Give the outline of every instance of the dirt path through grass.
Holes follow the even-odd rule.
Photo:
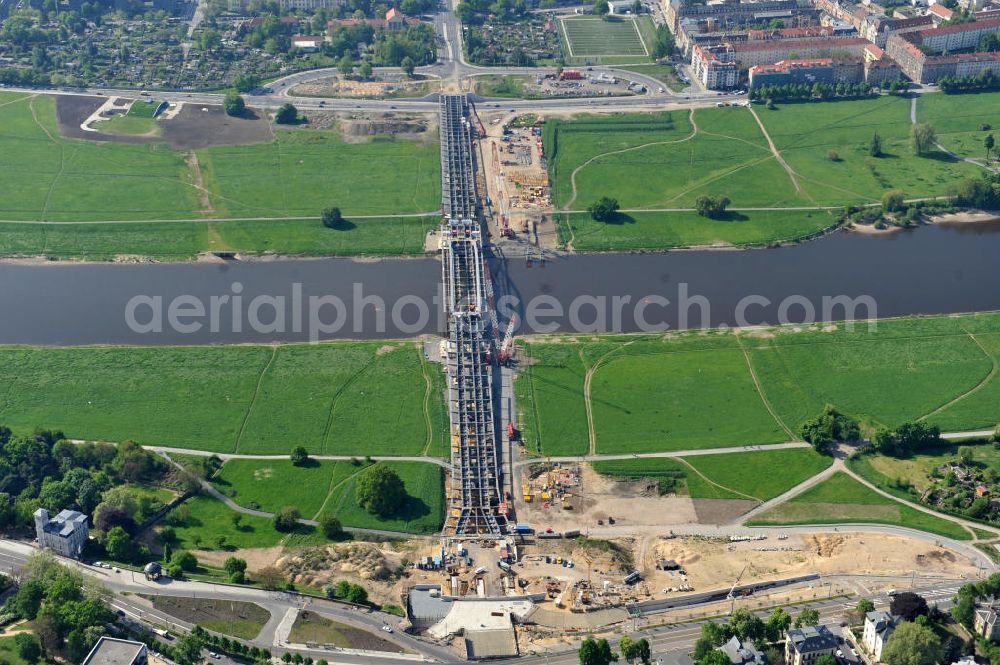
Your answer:
[[[335,393],[331,401],[321,441],[320,453],[325,452],[327,440],[331,431],[334,417],[335,407],[340,397],[346,389],[350,386],[363,374],[373,366],[375,362],[374,356],[343,384]]]
[[[433,380],[427,373],[427,364],[422,353],[419,356],[421,367],[421,373],[425,383],[425,389],[422,408],[427,434],[425,445],[422,451],[422,455],[426,456],[433,442],[433,426],[429,411],[429,402],[433,389]]]
[[[602,365],[608,357],[620,351],[630,345],[637,340],[632,340],[607,352],[596,361],[593,367],[589,368],[585,375],[584,386],[584,400],[588,426],[589,450],[588,454],[592,456],[596,454],[596,434],[593,417],[593,412],[591,396],[591,386],[593,375]],[[581,361],[586,367],[586,362],[581,349],[580,354]]]
[[[752,105],[747,108],[756,121],[774,156],[787,173],[797,193],[802,195],[802,190],[797,178],[797,174],[786,162],[767,131],[764,124],[757,114]]]
[[[973,333],[967,333],[969,337],[992,363],[991,369],[988,373],[978,384],[961,394],[930,412],[918,418],[917,422],[923,421],[938,414],[958,402],[961,401],[975,393],[990,383],[998,373],[998,361],[980,342]]]
[[[265,375],[273,363],[277,354],[279,348],[276,344],[272,346],[272,353],[270,357],[259,375],[252,398],[243,419],[234,444],[234,453],[238,453],[241,440],[245,432],[247,424],[257,401]]]
[[[761,399],[764,406],[775,421],[788,435],[793,442],[799,439],[778,415],[766,395],[762,387],[748,351],[739,335],[736,335],[737,342],[743,354],[748,370],[758,394]]]
[[[677,460],[688,468],[703,480],[711,485],[724,491],[732,493],[746,498],[753,501],[762,502],[761,498],[749,495],[720,484],[712,480],[705,475],[683,458],[677,458]]]
[[[601,158],[612,155],[621,154],[659,145],[666,145],[682,143],[691,140],[698,134],[699,130],[694,118],[696,109],[691,109],[689,113],[689,121],[692,127],[692,133],[681,139],[666,141],[658,141],[602,153],[592,157],[576,168],[571,174],[571,184],[572,192],[571,199],[561,209],[568,211],[575,202],[578,196],[576,181],[576,177],[578,172],[595,161]]]
[[[212,215],[216,212],[211,202],[209,191],[205,188],[203,176],[198,159],[197,153],[193,150],[188,153],[187,165],[190,171],[192,179],[192,183],[198,192],[200,208],[199,213],[208,216]]]

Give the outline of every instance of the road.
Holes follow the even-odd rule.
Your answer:
[[[444,663],[463,663],[451,649],[423,641],[397,630],[390,634],[381,631],[383,624],[398,626],[398,618],[377,612],[369,614],[334,603],[290,593],[200,582],[172,581],[150,582],[129,571],[115,573],[60,558],[64,563],[101,582],[114,593],[113,606],[132,618],[176,631],[188,630],[192,625],[155,610],[135,598],[134,594],[163,595],[191,598],[213,598],[255,603],[270,611],[271,618],[257,637],[248,643],[270,649],[274,653],[294,652],[349,665],[400,665],[414,660],[413,656],[379,652],[356,653],[342,650],[333,653],[323,650],[293,648],[280,644],[281,625],[288,612],[305,608],[334,620],[372,632],[429,660]],[[918,578],[912,574],[897,576],[834,576],[803,587],[816,589],[819,596],[837,582],[855,588],[861,596],[873,598],[879,608],[887,606],[887,597],[874,594],[870,589],[890,584],[899,589],[912,589],[943,609],[950,607],[953,595],[966,580],[951,578]],[[633,627],[625,627],[631,635],[649,639],[655,656],[688,652],[700,634],[702,621],[662,625],[654,614],[640,618]],[[843,614],[853,608],[857,598],[821,598],[791,606],[788,611],[794,613],[805,607],[818,608],[823,622],[838,623]],[[26,544],[0,539],[0,572],[15,573],[35,550]],[[572,648],[556,652],[524,655],[519,662],[553,665],[578,665],[575,643]],[[759,610],[758,614],[765,617],[769,610]],[[876,529],[864,527],[865,532]]]

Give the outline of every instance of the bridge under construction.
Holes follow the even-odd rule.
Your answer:
[[[443,304],[447,320],[448,334],[443,353],[447,377],[451,440],[452,471],[445,534],[462,537],[494,537],[506,533],[509,505],[503,493],[502,441],[498,435],[494,388],[498,350],[496,346],[496,316],[492,301],[492,283],[485,258],[477,164],[473,147],[474,111],[465,95],[442,95],[440,103],[440,124],[443,189],[442,209],[444,216],[440,234],[442,258]]]

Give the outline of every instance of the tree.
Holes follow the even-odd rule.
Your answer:
[[[201,652],[204,646],[202,638],[194,633],[189,633],[178,638],[174,646],[174,656],[180,665],[194,665],[201,661]]]
[[[723,197],[717,198],[706,196],[701,196],[696,199],[696,211],[701,216],[709,218],[717,218],[723,215],[730,202],[729,197]]]
[[[612,220],[615,216],[620,207],[618,200],[610,197],[604,196],[590,205],[587,210],[595,221],[608,222]]]
[[[902,622],[890,636],[883,649],[881,660],[889,665],[933,665],[941,660],[942,646],[940,640],[930,628],[909,622]]]
[[[398,513],[402,508],[407,498],[405,486],[403,481],[396,472],[384,464],[378,463],[361,472],[357,480],[355,493],[358,504],[368,512],[383,518],[389,517]]]
[[[327,228],[335,229],[342,228],[344,224],[344,219],[339,207],[331,207],[323,210],[322,217],[322,223]]]
[[[230,116],[241,116],[245,111],[245,103],[241,95],[235,92],[229,92],[224,96],[223,106],[225,113]]]
[[[224,562],[224,570],[231,576],[235,573],[245,573],[247,567],[247,563],[245,560],[235,557],[228,557]]]
[[[364,80],[368,80],[372,78],[373,73],[373,69],[371,63],[366,60],[361,63],[359,67],[359,76]]]
[[[12,600],[13,607],[22,618],[29,620],[33,620],[37,617],[44,595],[44,589],[39,581],[29,580],[22,584],[18,591]]]
[[[958,448],[957,454],[960,464],[966,465],[970,464],[974,458],[974,448],[970,446],[962,446]]]
[[[929,611],[927,601],[921,596],[912,592],[901,592],[892,596],[890,600],[890,613],[901,616],[905,621],[913,621],[919,616],[926,616]]]
[[[593,14],[600,16],[606,16],[609,12],[609,8],[607,0],[596,0],[593,6]]]
[[[745,608],[739,608],[732,613],[729,620],[729,626],[733,633],[742,639],[758,641],[764,638],[766,633],[766,626],[763,620]]]
[[[344,596],[344,600],[350,603],[361,605],[367,603],[368,599],[368,594],[366,589],[360,585],[356,584],[351,584],[347,592]]]
[[[772,611],[766,623],[766,632],[768,640],[774,642],[778,641],[783,633],[791,626],[792,618],[790,614],[782,608],[777,608]]]
[[[729,658],[724,652],[716,650],[712,650],[700,659],[696,661],[698,665],[731,665],[731,662]]]
[[[841,158],[840,157],[837,151],[833,149],[829,149],[827,152],[827,159],[832,162],[839,162]]]
[[[236,92],[243,93],[247,93],[259,87],[260,83],[260,78],[253,74],[242,74],[242,73],[235,76],[233,82],[233,87]]]
[[[993,134],[988,134],[984,139],[984,147],[986,151],[986,159],[988,163],[989,161],[991,152],[995,146],[995,140]]]
[[[867,614],[867,613],[875,610],[875,606],[873,601],[866,598],[861,598],[856,605],[856,612],[860,619],[863,619]]]
[[[353,74],[354,66],[354,62],[349,53],[346,53],[339,61],[337,65],[338,71],[343,78],[350,78]]]
[[[298,508],[291,506],[283,506],[275,515],[273,521],[275,529],[284,532],[290,532],[297,528],[300,515]]]
[[[409,56],[405,56],[401,62],[401,66],[403,71],[408,78],[413,78],[415,69],[415,64],[413,59]]]
[[[837,659],[833,656],[829,654],[825,654],[820,656],[815,660],[814,665],[838,665]]]
[[[814,626],[818,625],[820,618],[818,610],[811,608],[805,608],[796,618],[794,624],[796,628],[800,628],[804,626]]]
[[[38,661],[41,656],[41,649],[38,641],[31,633],[21,633],[15,634],[14,641],[20,658],[30,663],[34,663]]]
[[[911,126],[911,145],[914,152],[918,156],[926,154],[931,151],[936,141],[936,133],[934,127],[929,123],[918,123]]]
[[[632,665],[634,658],[633,652],[634,644],[632,638],[628,635],[623,635],[619,641],[618,646],[621,657],[623,659],[630,665]]]
[[[327,538],[332,540],[340,538],[343,534],[343,527],[341,522],[338,518],[328,515],[320,519],[320,529]]]
[[[598,640],[588,636],[582,643],[579,652],[580,665],[609,665],[613,662],[617,662],[618,658],[617,654],[613,653],[607,640],[602,638]]]
[[[123,528],[116,526],[106,533],[105,548],[109,557],[116,561],[125,562],[131,561],[133,554],[133,545],[131,537]]]
[[[298,123],[298,110],[292,103],[285,103],[280,107],[276,113],[275,118],[276,123],[289,125]]]
[[[873,157],[879,158],[883,156],[883,152],[882,139],[876,130],[873,135],[869,145],[869,154]]]
[[[176,552],[172,555],[171,562],[172,565],[179,566],[184,572],[192,572],[196,570],[198,566],[198,559],[190,552],[181,550]]]
[[[301,446],[297,446],[291,451],[290,458],[293,465],[298,466],[305,466],[309,460],[309,454],[305,447]]]
[[[882,206],[885,211],[890,212],[898,212],[904,209],[905,205],[905,198],[903,192],[896,190],[887,190],[882,197]]]

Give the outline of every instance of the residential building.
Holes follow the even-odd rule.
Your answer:
[[[812,665],[821,655],[834,655],[839,646],[839,640],[825,624],[813,627],[793,628],[786,631],[785,665]]]
[[[609,15],[623,15],[630,14],[633,4],[630,0],[609,0],[607,4],[608,4]]]
[[[954,17],[954,11],[939,3],[934,3],[929,6],[928,13],[934,23],[934,27],[938,27],[942,22],[950,20]]]
[[[101,636],[93,648],[83,661],[81,665],[148,665],[148,649],[146,645],[137,641]]]
[[[767,665],[767,658],[765,654],[760,651],[752,641],[741,641],[737,636],[733,636],[729,641],[716,649],[725,654],[733,665]]]
[[[81,513],[71,510],[63,510],[50,519],[47,509],[39,508],[34,513],[36,537],[40,547],[44,549],[50,549],[63,556],[74,558],[79,558],[89,535],[88,518]]]
[[[998,606],[994,604],[992,605],[983,605],[976,608],[974,615],[974,631],[986,639],[992,641],[1000,641],[1000,620],[998,620]]]
[[[732,46],[726,45],[711,47],[704,47],[696,44],[692,51],[692,58],[691,62],[695,75],[707,89],[719,90],[732,88],[737,85],[739,74],[739,67],[733,55]]]
[[[904,33],[892,33],[886,43],[886,53],[898,63],[903,73],[913,81],[921,83],[933,83],[944,76],[973,76],[987,70],[1000,74],[1000,52],[975,53],[971,52],[952,53],[956,50],[967,50],[974,47],[981,36],[1000,31],[1000,17],[978,20],[974,22]]]
[[[877,661],[881,660],[882,652],[886,642],[893,633],[898,622],[899,618],[884,611],[871,611],[866,614],[862,639],[862,645]]]
[[[314,52],[319,50],[325,38],[321,36],[295,35],[291,38],[291,43],[293,47],[304,52]]]
[[[755,87],[805,83],[809,84],[820,83],[856,83],[864,80],[865,68],[861,58],[840,60],[829,58],[783,60],[771,65],[759,65],[749,68],[749,87]]]
[[[311,13],[321,9],[333,9],[347,5],[347,0],[278,0],[278,4],[282,11],[301,11]],[[227,0],[227,8],[230,13],[245,13],[250,10],[250,0]]]
[[[795,39],[749,42],[732,44],[733,59],[741,65],[748,68],[756,65],[771,64],[783,60],[794,59],[862,57],[868,41],[860,37]]]

